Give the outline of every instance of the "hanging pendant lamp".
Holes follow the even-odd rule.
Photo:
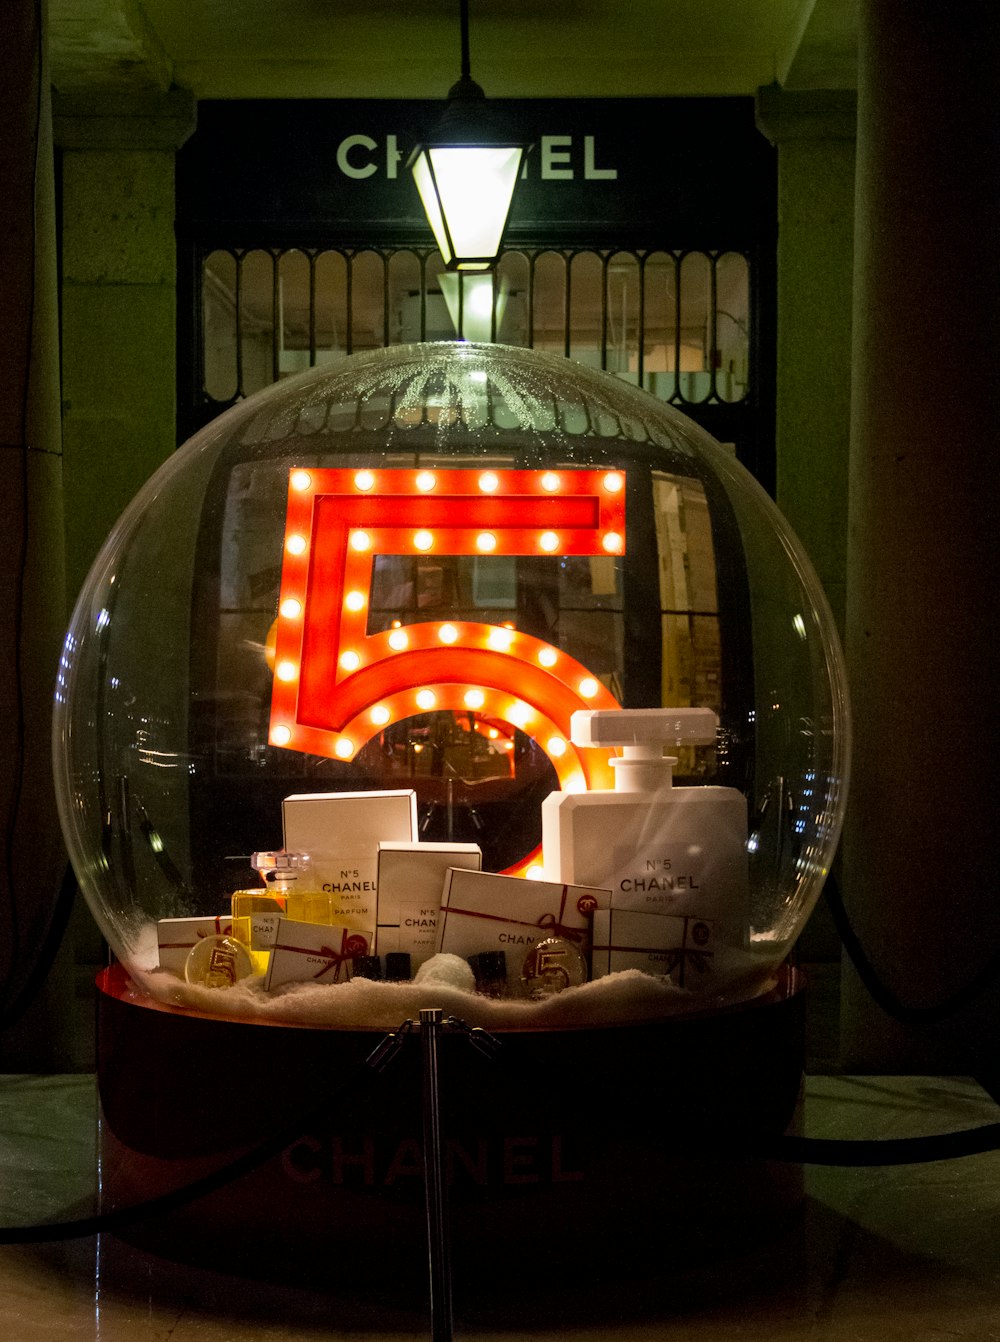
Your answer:
[[[507,118],[497,104],[488,102],[480,85],[470,77],[468,25],[468,0],[460,0],[462,64],[460,79],[450,89],[444,114],[430,135],[413,150],[408,163],[447,270],[481,271],[490,269],[497,262],[513,196],[529,145],[506,124]]]

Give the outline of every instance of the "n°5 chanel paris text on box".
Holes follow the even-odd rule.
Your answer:
[[[376,947],[377,954],[398,951],[410,953],[413,970],[435,953],[437,941],[437,927],[445,879],[450,868],[480,871],[482,859],[480,846],[470,843],[383,842],[379,844]]]

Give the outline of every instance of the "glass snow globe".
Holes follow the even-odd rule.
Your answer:
[[[605,1023],[722,1005],[764,994],[815,904],[837,843],[847,790],[849,727],[843,663],[829,609],[805,554],[768,496],[730,454],[684,415],[614,377],[535,350],[448,342],[375,350],[296,376],[238,404],[191,439],[153,476],[122,516],[91,569],[66,636],[55,706],[54,739],[59,809],[74,868],[100,928],[131,978],[160,1001],[292,1021],[308,994],[267,983],[268,950],[232,928],[233,896],[256,888],[269,909],[288,915],[290,881],[308,882],[308,862],[287,864],[286,798],[412,793],[412,844],[478,847],[482,874],[501,875],[511,921],[536,927],[533,943],[567,931],[578,955],[567,991],[525,995],[511,954],[508,991],[477,994],[456,979],[445,988],[468,997],[464,1015],[502,1025],[536,1011],[544,1024]],[[637,747],[579,724],[664,709],[680,723],[654,753],[671,757],[672,792],[738,798],[731,890],[704,904],[698,890],[715,841],[710,821],[659,835],[658,899],[631,905],[612,889],[580,904],[581,919],[516,913],[537,903],[529,882],[606,889],[580,869],[567,876],[542,838],[545,799],[610,791]],[[381,1019],[376,984],[343,966],[344,941],[331,975],[312,974],[310,1021],[378,1026],[399,1020],[398,996]],[[163,925],[210,919],[208,934],[247,950],[227,981],[223,954],[211,985],[164,952]],[[618,910],[662,921],[610,934],[631,955],[595,968],[598,935],[585,920]],[[357,925],[366,964],[386,955],[373,928]]]

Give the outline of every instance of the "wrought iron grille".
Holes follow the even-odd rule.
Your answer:
[[[704,421],[712,408],[749,410],[754,399],[753,276],[750,254],[739,252],[549,248],[507,251],[493,274],[466,276],[446,272],[435,249],[233,247],[202,250],[197,268],[200,331],[197,378],[201,420],[285,376],[359,350],[416,341],[464,338],[546,349],[623,377]]]

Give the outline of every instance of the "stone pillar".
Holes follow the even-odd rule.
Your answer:
[[[147,478],[176,447],[176,256],[174,230],[174,153],[195,127],[194,102],[188,91],[166,92],[56,95],[54,106],[56,141],[63,151],[63,414],[68,588],[74,599],[96,553],[121,512]]]
[[[882,980],[906,1006],[932,1007],[959,992],[1000,948],[997,830],[1000,813],[1000,665],[997,630],[1000,515],[1000,245],[1000,133],[995,100],[1000,56],[1000,11],[988,0],[953,8],[932,0],[862,0],[859,61],[853,387],[847,620],[847,647],[855,720],[854,774],[845,835],[845,893],[853,922]],[[995,973],[988,991],[939,1023],[900,1023],[877,1007],[850,970],[844,981],[844,1062],[857,1070],[997,1072],[1000,987]]]
[[[778,292],[776,446],[778,503],[810,555],[841,628],[844,610],[850,405],[854,176],[855,101],[852,91],[787,91],[775,84],[758,90],[757,125],[778,149]]]
[[[0,218],[0,576],[0,952],[0,1063],[6,1071],[67,1066],[71,1053],[72,963],[65,957],[40,994],[35,976],[55,952],[51,934],[62,931],[55,916],[67,860],[58,825],[51,774],[51,712],[65,621],[54,174],[44,12],[33,0],[18,0],[4,8],[4,73],[0,85],[0,182],[4,188]]]
[[[842,632],[845,597],[850,411],[855,123],[855,95],[850,91],[790,91],[773,84],[758,90],[757,125],[778,150],[778,246],[777,393],[776,416],[777,503],[808,551]],[[800,942],[801,955],[808,960],[836,961],[841,945],[822,901],[812,916]]]

